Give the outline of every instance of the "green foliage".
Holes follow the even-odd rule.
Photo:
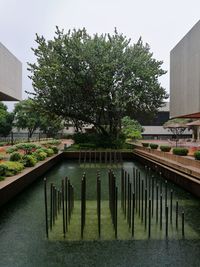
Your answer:
[[[195,151],[194,156],[196,160],[200,160],[200,151]]]
[[[7,145],[7,142],[0,142],[0,146],[3,146]]]
[[[38,146],[36,144],[32,143],[21,143],[16,145],[17,149],[23,150],[24,152],[24,154],[30,154],[36,149],[37,149]]]
[[[15,152],[11,154],[10,157],[10,161],[20,161],[22,159],[22,155],[20,153],[16,152]]]
[[[177,147],[179,148],[173,148],[173,154],[183,156],[187,156],[188,152],[189,152],[187,148],[183,148]]]
[[[49,157],[53,155],[54,153],[54,151],[50,148],[42,148],[42,151],[46,153],[47,155],[47,157]]]
[[[151,149],[157,149],[158,148],[158,144],[150,143],[150,145],[149,145]]]
[[[37,48],[32,48],[36,57],[35,63],[29,65],[30,77],[32,81],[34,89],[35,102],[37,106],[37,110],[44,110],[62,117],[65,120],[69,120],[73,121],[75,125],[90,124],[94,125],[97,131],[105,136],[109,135],[115,137],[119,135],[122,116],[127,113],[127,109],[132,109],[134,118],[136,118],[135,114],[141,113],[145,114],[150,113],[155,113],[162,104],[167,95],[165,90],[160,86],[159,77],[166,73],[161,67],[163,61],[158,61],[152,57],[153,55],[148,44],[144,44],[141,38],[134,45],[122,34],[118,34],[117,30],[112,34],[106,34],[90,36],[85,29],[69,31],[66,34],[57,27],[54,39],[48,41],[42,36],[36,35]]]
[[[14,116],[13,113],[9,113],[7,110],[7,106],[1,102],[0,103],[0,133],[2,136],[6,136],[10,133],[12,129],[12,125]]]
[[[142,138],[141,133],[143,130],[142,126],[140,125],[138,121],[134,120],[127,116],[125,117],[123,117],[122,122],[122,132],[125,136],[126,138],[130,138],[136,140],[136,139],[140,139]]]
[[[167,145],[163,146],[165,145],[161,146],[160,145],[160,150],[164,152],[170,152],[171,148],[170,146],[165,146]]]
[[[82,150],[84,148],[87,149],[95,149],[96,147],[96,145],[92,143],[80,143],[79,146]]]
[[[4,159],[4,155],[2,154],[0,154],[0,160]]]
[[[1,163],[0,164],[0,176],[12,176],[17,174],[23,170],[24,168],[23,164],[19,162],[16,162],[9,161]]]
[[[84,143],[88,143],[90,142],[92,138],[92,134],[84,133],[83,133],[77,132],[79,133],[75,133],[73,136],[73,139],[76,144]]]
[[[15,146],[12,146],[6,149],[6,153],[9,153],[10,154],[18,150],[19,149]]]
[[[38,151],[40,152],[34,152],[33,155],[37,160],[38,161],[42,161],[46,159],[47,155],[48,154],[42,151]]]
[[[149,143],[142,143],[142,146],[145,147],[149,147]]]
[[[36,158],[32,155],[24,155],[22,159],[23,161],[24,166],[27,167],[31,167],[35,166],[37,162]]]
[[[56,146],[52,146],[51,149],[53,150],[54,154],[58,154],[59,150]]]

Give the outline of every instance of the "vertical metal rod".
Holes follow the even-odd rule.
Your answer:
[[[147,188],[145,188],[145,230],[147,226]]]
[[[134,237],[134,224],[135,216],[134,212],[135,208],[135,193],[133,193],[132,196],[132,237]]]
[[[64,180],[62,180],[62,213],[63,217],[62,215],[63,219],[63,235],[65,239],[66,230],[65,226],[66,228],[65,217],[65,206],[64,202],[65,204],[64,198],[65,200],[64,195]]]
[[[118,211],[117,213],[118,209],[118,189],[116,186],[115,191],[115,237],[117,240],[118,230],[118,221],[117,223],[118,215]]]
[[[125,180],[124,193],[124,213],[126,219],[126,207],[127,193],[127,174],[125,170]]]
[[[151,236],[151,212],[152,214],[151,205],[151,199],[149,199],[149,218],[148,223],[149,221],[148,226],[148,238],[152,237]]]
[[[165,208],[167,205],[167,180],[165,180]]]
[[[168,236],[168,206],[166,206],[166,212],[165,210],[166,216],[166,239]]]
[[[162,229],[162,192],[160,195],[160,229]]]
[[[141,200],[141,220],[143,223],[144,211],[144,181],[142,178],[142,185]]]
[[[130,189],[129,192],[130,190],[129,195],[129,230],[131,227],[131,208],[132,204],[131,200],[132,192],[132,186],[130,182],[129,185]]]
[[[45,218],[46,232],[46,237],[48,238],[49,235],[48,230],[48,217],[47,202],[47,191],[46,178],[44,178],[44,193],[45,207]]]
[[[176,201],[176,229],[178,229],[178,208],[179,210],[178,205],[178,201]]]
[[[141,191],[140,193],[141,188],[140,181],[141,181],[140,176],[140,172],[138,172],[138,205],[139,217],[140,215],[140,210],[141,198],[140,200],[141,196]]]
[[[157,183],[156,188],[156,223],[158,223],[158,188],[159,188]]]
[[[152,218],[154,214],[154,176],[152,176],[152,198],[151,196],[152,202]]]
[[[172,214],[173,200],[173,190],[171,190],[170,193],[170,223],[172,223]]]
[[[185,223],[184,220],[185,222],[185,215],[183,210],[182,215],[182,235],[184,238],[185,234],[185,225],[184,227]]]
[[[50,230],[52,230],[53,218],[53,185],[51,182],[50,189]]]

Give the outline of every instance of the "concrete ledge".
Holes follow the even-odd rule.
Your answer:
[[[33,167],[26,168],[23,172],[11,177],[7,177],[5,180],[0,182],[0,206],[4,205],[7,202],[19,193],[39,177],[43,175],[59,161],[62,159],[62,153],[55,155],[50,158],[48,158],[45,160],[37,163],[37,165]]]
[[[181,187],[195,195],[199,197],[200,197],[200,168],[197,172],[197,170],[193,171],[192,167],[181,164],[181,160],[180,159],[177,163],[176,160],[172,161],[172,157],[171,156],[169,161],[168,157],[164,158],[166,153],[162,152],[160,152],[165,154],[161,157],[159,157],[157,153],[149,153],[148,149],[144,150],[143,148],[138,150],[138,148],[134,150],[135,157],[144,164],[149,165],[152,169],[156,169],[162,172],[163,175],[168,179],[177,184]],[[182,162],[186,162],[184,158]],[[179,156],[175,156],[174,159],[177,157]]]

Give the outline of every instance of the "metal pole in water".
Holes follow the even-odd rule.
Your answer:
[[[158,223],[158,189],[159,187],[157,183],[156,188],[156,223]]]
[[[142,185],[141,200],[141,220],[143,223],[144,209],[144,181],[142,178]]]
[[[154,176],[152,176],[152,199],[151,197],[152,201],[152,218],[154,214]]]
[[[50,230],[52,230],[53,218],[53,185],[51,182],[50,189]]]
[[[138,187],[138,204],[139,208],[138,206],[139,214],[140,217],[140,207],[141,201],[140,196],[141,198],[140,192],[141,194],[140,190],[141,188],[140,187],[140,183],[141,179],[140,178],[140,172],[138,172],[138,184],[139,182]]]
[[[118,211],[117,213],[118,207],[118,189],[119,188],[115,187],[115,237],[117,240],[118,230],[118,225],[117,221],[118,217]]]
[[[166,206],[166,212],[165,210],[166,216],[166,239],[168,236],[168,206]]]
[[[173,200],[173,190],[171,190],[170,193],[170,223],[172,223],[172,214]]]
[[[184,228],[185,221],[184,223],[185,218],[184,211],[182,213],[182,235],[184,238],[185,234],[185,228],[184,230],[185,226]]]
[[[133,193],[132,196],[132,237],[134,237],[134,222],[135,216],[134,212],[135,208],[135,193]]]
[[[129,196],[129,230],[131,227],[131,203],[132,205],[131,200],[132,190],[132,186],[130,182],[129,185],[130,189]]]
[[[65,206],[64,202],[65,204],[64,197],[64,180],[62,180],[62,208],[63,222],[63,235],[65,239],[66,230],[65,225],[66,227],[65,220]]]
[[[79,165],[81,162],[81,148],[79,151]]]
[[[147,188],[145,188],[145,230],[147,226]]]
[[[45,219],[46,231],[46,235],[47,239],[49,235],[48,232],[48,217],[47,202],[47,189],[46,182],[46,178],[44,178],[44,193],[45,207]]]
[[[152,237],[151,236],[151,211],[152,213],[151,208],[151,199],[149,199],[149,219],[148,223],[149,221],[148,228],[148,238]]]
[[[178,201],[176,201],[176,229],[178,229]]]
[[[160,195],[160,231],[162,228],[162,192]]]
[[[167,205],[167,180],[165,180],[165,208]]]
[[[65,186],[65,191],[64,189],[65,193],[65,219],[66,227],[66,231],[68,231],[68,179],[69,178],[65,177],[65,184],[64,182]]]

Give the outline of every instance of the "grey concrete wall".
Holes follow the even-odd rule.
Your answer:
[[[22,98],[22,63],[4,46],[1,42],[0,44],[0,101],[8,101],[21,100]]]
[[[200,20],[194,26],[183,38],[172,50],[170,54],[170,117],[173,117],[200,112]]]

